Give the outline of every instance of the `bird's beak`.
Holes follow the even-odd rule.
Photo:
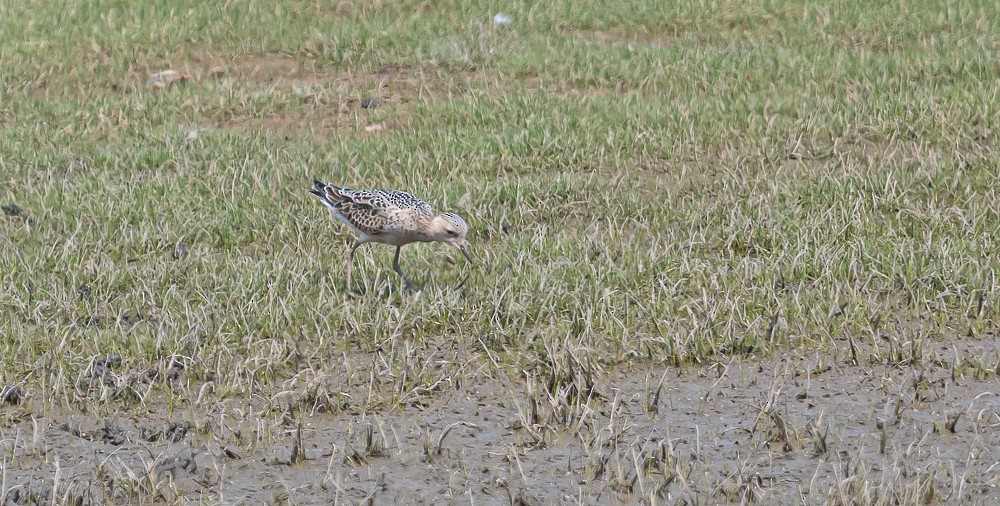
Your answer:
[[[463,243],[459,245],[458,244],[458,249],[462,252],[468,261],[469,264],[472,264],[472,261],[471,256],[468,249],[468,245],[467,243]]]

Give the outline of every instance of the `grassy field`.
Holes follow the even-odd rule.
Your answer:
[[[0,413],[3,497],[16,503],[288,503],[442,502],[459,504],[646,503],[721,504],[746,502],[898,504],[995,501],[1000,442],[997,252],[1000,248],[1000,9],[994,1],[636,1],[462,2],[126,1],[0,2],[0,263],[0,384],[8,385]],[[407,246],[400,263],[421,289],[407,292],[391,269],[392,247],[360,248],[351,288],[342,279],[352,236],[307,192],[314,177],[346,186],[405,189],[470,222],[473,266],[446,245]],[[158,89],[146,86],[149,75],[170,68],[190,78]],[[812,381],[836,391],[817,401]]]

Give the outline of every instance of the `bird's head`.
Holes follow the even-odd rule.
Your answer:
[[[460,250],[471,264],[472,262],[466,238],[469,229],[464,219],[453,213],[444,213],[435,217],[431,225],[431,229],[435,240],[451,244]]]

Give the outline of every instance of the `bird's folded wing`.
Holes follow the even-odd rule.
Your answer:
[[[380,206],[364,195],[357,195],[361,192],[344,191],[344,188],[336,196],[328,194],[328,199],[339,214],[350,224],[365,234],[376,235],[383,233],[386,225],[397,209]]]

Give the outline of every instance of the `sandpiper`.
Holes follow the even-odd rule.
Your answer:
[[[413,288],[413,284],[398,265],[401,246],[415,242],[444,242],[457,247],[472,264],[467,241],[468,225],[460,216],[450,213],[435,215],[432,206],[409,193],[397,190],[375,189],[350,189],[314,180],[314,188],[309,191],[320,198],[336,218],[358,232],[358,239],[348,252],[346,279],[347,287],[351,285],[353,254],[358,247],[365,243],[376,242],[396,246],[393,268],[403,279],[408,288]]]

